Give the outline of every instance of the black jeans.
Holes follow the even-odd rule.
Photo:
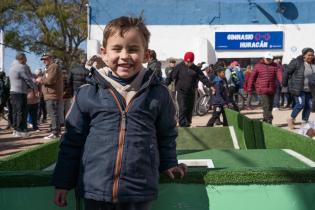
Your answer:
[[[231,105],[232,103],[233,108],[231,108],[235,111],[239,112],[239,110],[238,106],[235,101],[234,94],[237,93],[237,89],[236,91],[233,87],[229,87],[228,92],[228,100]],[[236,97],[238,97],[237,95]]]
[[[40,120],[41,116],[43,116],[43,120],[46,121],[47,119],[47,115],[46,102],[42,96],[40,99],[39,107],[38,120]]]
[[[31,123],[33,127],[34,130],[38,130],[38,125],[37,121],[38,109],[39,105],[38,103],[36,104],[28,104],[27,106],[28,114],[30,115],[31,119]]]
[[[26,132],[27,130],[27,95],[22,93],[19,93],[11,92],[10,98],[12,106],[12,125],[14,129],[15,130],[21,132]]]
[[[52,133],[56,135],[59,135],[61,130],[60,125],[59,105],[60,101],[58,100],[47,100],[46,102],[48,114],[50,115],[51,119],[51,125]]]
[[[280,108],[281,91],[281,86],[277,85],[276,87],[276,91],[274,97],[273,103],[273,107],[278,108]]]
[[[188,127],[191,125],[192,119],[193,108],[194,106],[195,94],[194,92],[186,94],[187,93],[177,92],[177,99],[179,110],[179,126],[182,127]]]
[[[212,117],[210,118],[207,124],[207,126],[213,127],[213,126],[216,121],[216,120],[220,120],[220,116],[222,113],[223,119],[223,125],[225,126],[227,125],[227,121],[223,106],[214,105]]]
[[[262,104],[263,110],[263,121],[271,124],[273,119],[272,112],[274,99],[274,95],[270,95],[264,94],[265,95],[261,95]]]
[[[151,202],[132,203],[119,203],[115,204],[106,202],[98,201],[87,199],[85,199],[85,210],[150,210]]]

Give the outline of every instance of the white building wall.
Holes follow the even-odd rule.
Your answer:
[[[315,48],[315,24],[288,24],[282,25],[278,25],[179,25],[149,25],[148,27],[151,33],[151,38],[149,48],[156,50],[159,60],[165,60],[170,57],[179,58],[183,58],[185,51],[193,51],[196,56],[195,63],[203,61],[214,63],[219,58],[256,58],[261,57],[269,50],[244,50],[234,51],[230,50],[226,51],[214,51],[215,39],[215,32],[236,32],[269,31],[284,31],[283,46],[285,47],[281,50],[271,50],[272,55],[283,56],[283,63],[288,63],[293,58],[301,54],[301,50],[306,47],[311,47]],[[103,33],[98,25],[91,25],[91,40],[97,40],[101,43]],[[87,47],[89,56],[98,50],[95,50],[96,43],[88,41],[88,45]],[[100,26],[103,28],[106,26]]]

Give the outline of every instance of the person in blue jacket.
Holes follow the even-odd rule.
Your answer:
[[[225,76],[225,71],[224,67],[219,64],[215,64],[217,65],[214,65],[214,70],[216,74],[216,76],[213,81],[215,91],[212,97],[213,113],[206,126],[213,127],[215,122],[220,119],[220,116],[222,113],[223,117],[223,125],[227,125],[227,122],[224,110],[224,107],[228,105],[228,87],[227,82]]]
[[[150,33],[144,24],[142,18],[120,17],[109,22],[104,30],[103,45],[100,53],[107,66],[97,70],[92,68],[89,84],[80,87],[75,95],[73,104],[66,118],[66,132],[62,137],[58,159],[53,177],[53,184],[56,188],[54,200],[55,204],[62,207],[66,205],[67,191],[77,186],[80,196],[84,198],[85,204],[85,210],[129,210],[133,209],[142,210],[150,209],[150,202],[157,198],[159,172],[163,172],[173,179],[178,175],[182,178],[185,174],[187,169],[184,164],[178,164],[176,153],[176,140],[177,135],[174,104],[168,90],[156,76],[154,72],[145,70],[142,65],[148,59],[148,46]]]

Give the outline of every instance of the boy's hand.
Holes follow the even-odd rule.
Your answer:
[[[66,207],[67,205],[67,196],[68,190],[62,189],[56,189],[55,192],[54,202],[57,206],[62,207]]]
[[[176,166],[166,170],[166,171],[163,172],[172,179],[175,179],[176,174],[179,174],[181,179],[184,177],[187,171],[187,166],[185,164],[181,163]]]

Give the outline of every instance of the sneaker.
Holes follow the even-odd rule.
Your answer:
[[[13,136],[18,138],[22,137],[21,134],[22,133],[18,131],[14,131],[13,134]]]
[[[274,109],[273,107],[273,111],[279,111],[279,108],[275,107]]]
[[[12,134],[15,138],[16,137],[17,131],[15,130],[13,130]]]
[[[54,134],[52,132],[51,134],[43,138],[46,140],[50,140],[58,138],[59,137]]]
[[[20,132],[19,131],[20,137],[25,138],[30,136],[31,135],[27,132]]]
[[[286,121],[288,122],[288,126],[292,131],[294,128],[294,119],[290,118]]]
[[[32,128],[33,127],[31,123],[27,123],[27,128]]]

